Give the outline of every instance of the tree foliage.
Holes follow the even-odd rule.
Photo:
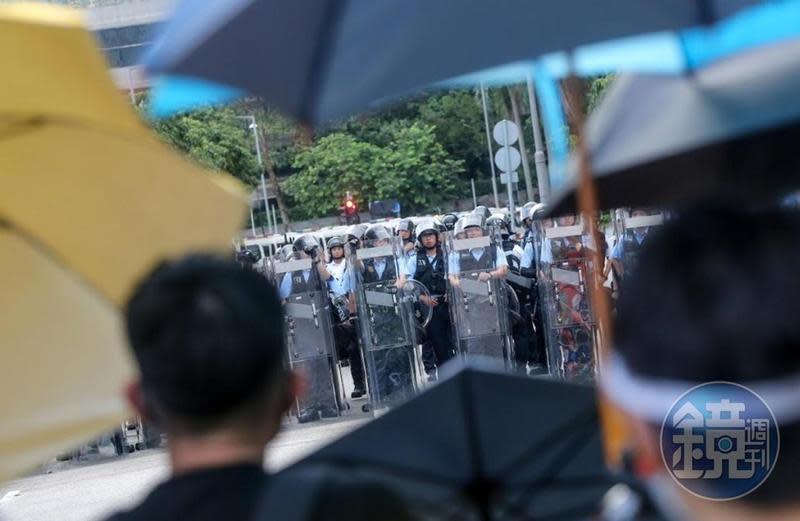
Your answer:
[[[464,162],[452,160],[436,139],[434,126],[413,122],[392,124],[390,138],[384,146],[360,140],[348,133],[336,132],[323,137],[313,146],[303,149],[295,156],[292,166],[296,173],[286,181],[285,188],[296,204],[296,212],[299,217],[311,217],[335,213],[346,191],[352,191],[363,209],[370,200],[398,199],[406,211],[429,210],[457,196],[456,183]]]
[[[151,126],[165,141],[186,154],[204,167],[227,172],[250,185],[255,185],[258,181],[261,173],[258,165],[253,135],[246,125],[246,121],[237,117],[237,113],[232,108],[218,108],[201,110],[161,120],[153,121]]]

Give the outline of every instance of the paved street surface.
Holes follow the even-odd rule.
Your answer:
[[[156,484],[167,476],[168,469],[166,453],[162,450],[147,450],[121,458],[105,457],[98,461],[90,462],[68,463],[48,474],[36,475],[0,485],[0,521],[93,521],[114,511],[134,504],[149,492]],[[316,425],[289,428],[278,437],[269,448],[265,460],[268,469],[276,470],[288,465],[364,423],[364,419],[352,419]]]

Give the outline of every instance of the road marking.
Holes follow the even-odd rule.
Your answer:
[[[18,490],[13,490],[8,492],[1,498],[0,499],[0,504],[4,503],[10,500],[15,497],[20,495],[21,492]]]

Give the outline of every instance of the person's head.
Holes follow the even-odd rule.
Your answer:
[[[412,237],[414,229],[414,223],[409,219],[403,219],[398,223],[397,227],[397,231],[398,235],[404,242],[412,240]]]
[[[505,216],[501,214],[496,214],[487,219],[485,224],[488,228],[497,230],[500,234],[503,240],[509,239],[510,233],[509,226],[507,221],[505,220]]]
[[[327,246],[330,257],[332,260],[337,261],[344,257],[344,246],[345,242],[342,238],[337,236],[332,238],[328,240]]]
[[[190,256],[181,260],[162,263],[136,288],[125,309],[128,338],[139,368],[140,378],[127,386],[127,397],[139,414],[166,430],[171,437],[198,437],[223,431],[245,442],[266,443],[277,431],[283,414],[292,403],[296,384],[293,376],[286,368],[286,352],[283,339],[283,321],[279,297],[274,287],[262,276],[235,263],[208,256]]]
[[[447,232],[448,231],[452,231],[454,228],[456,223],[459,219],[457,215],[450,213],[452,214],[447,214],[442,217],[442,222]]]
[[[296,256],[300,258],[309,257],[315,258],[319,254],[320,245],[317,239],[313,235],[305,234],[296,239],[293,244],[293,248]]]
[[[482,205],[475,207],[472,212],[474,214],[481,216],[484,221],[490,217],[491,215],[491,211],[485,206]]]
[[[622,381],[637,381],[639,387],[656,383],[663,390],[666,383],[688,392],[690,386],[715,381],[723,381],[743,384],[763,382],[800,374],[800,321],[794,304],[800,292],[800,215],[778,210],[750,211],[725,207],[688,211],[659,229],[653,228],[653,234],[640,253],[638,269],[631,277],[619,300],[615,342],[620,364],[634,378],[609,376],[606,384],[614,400],[629,412],[637,441],[636,454],[666,474],[658,440],[662,421],[670,408],[653,400],[653,406],[645,404],[643,394],[629,388],[627,394],[640,403],[627,403],[622,393]],[[792,416],[776,414],[780,432],[780,453],[772,473],[758,489],[731,504],[728,508],[744,507],[757,509],[800,508],[800,492],[794,474],[800,463],[800,410]],[[696,508],[723,508],[712,502],[692,505]],[[680,492],[687,502],[696,502],[687,492]]]
[[[566,215],[557,218],[556,221],[559,226],[571,226],[575,225],[577,221],[575,215]]]
[[[378,224],[374,224],[367,229],[364,235],[364,239],[369,247],[374,247],[383,246],[389,244],[392,236],[388,229],[384,225]]]
[[[467,238],[475,238],[483,236],[483,227],[485,220],[483,216],[475,212],[474,212],[463,217],[463,229]]]
[[[423,220],[418,227],[418,235],[421,245],[427,250],[435,249],[438,245],[439,241],[439,233],[437,224],[432,220]]]

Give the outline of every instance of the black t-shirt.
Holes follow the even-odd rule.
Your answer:
[[[190,521],[251,520],[255,512],[256,505],[267,479],[267,475],[259,465],[251,464],[240,464],[224,467],[219,467],[200,470],[174,477],[156,487],[141,504],[129,511],[118,513],[110,517],[107,521]]]

